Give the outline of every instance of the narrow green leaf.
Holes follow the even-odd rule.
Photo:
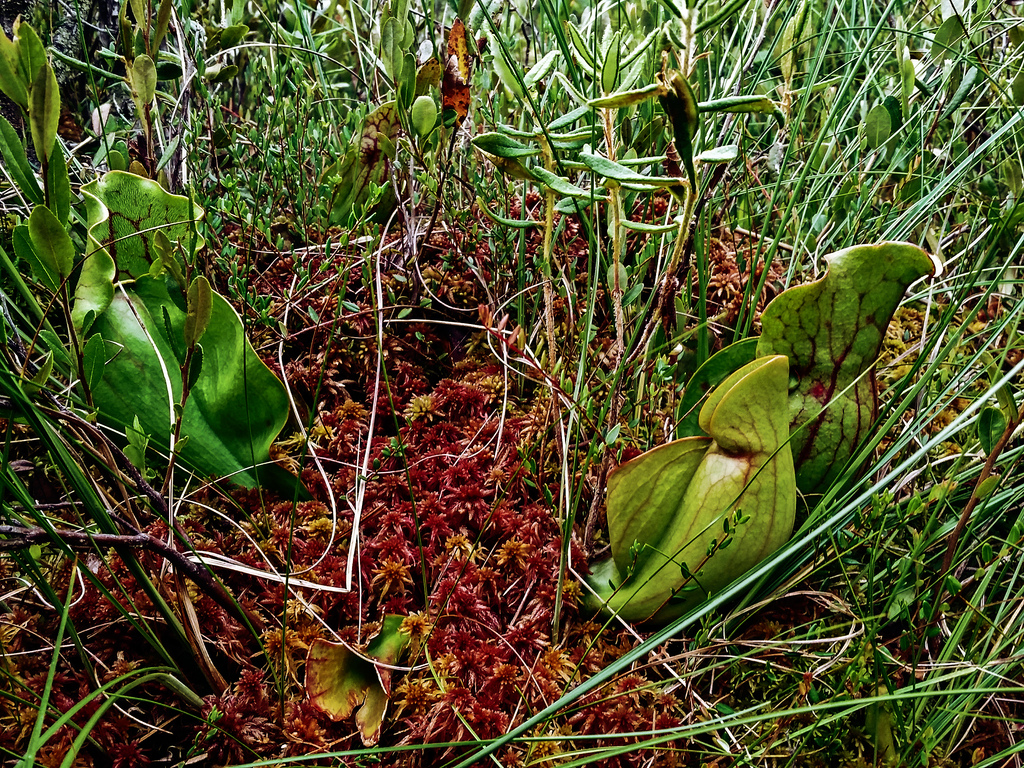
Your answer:
[[[620,30],[615,32],[604,55],[601,72],[601,84],[603,93],[608,94],[614,90],[616,82],[620,73],[620,64],[621,42],[622,32]]]
[[[548,131],[553,133],[558,132],[567,127],[573,125],[582,118],[592,113],[591,107],[585,105],[576,108],[552,121],[547,127]]]
[[[519,142],[500,132],[488,132],[473,137],[472,142],[474,146],[487,153],[494,156],[509,159],[533,156],[539,154],[540,150],[534,147],[530,147]]]
[[[508,227],[522,229],[542,226],[541,222],[534,221],[529,219],[525,220],[513,219],[506,218],[499,215],[492,211],[481,198],[477,198],[476,203],[478,209],[494,221]]]
[[[801,48],[800,42],[808,11],[808,5],[807,0],[802,0],[798,4],[796,10],[785,27],[780,45],[781,54],[780,66],[787,89],[792,89],[793,78],[798,70],[799,64],[798,56]]]
[[[151,52],[155,55],[159,50],[168,28],[172,10],[173,9],[172,0],[160,0],[156,22],[152,30],[150,42]]]
[[[187,346],[191,347],[198,343],[205,333],[210,321],[212,309],[212,289],[208,280],[202,275],[198,275],[189,287],[187,297],[187,312],[184,327],[184,339]]]
[[[204,357],[203,345],[197,344],[194,349],[187,375],[187,383],[189,390],[193,389],[196,385],[202,372]],[[185,447],[179,445],[179,449]]]
[[[395,85],[401,81],[405,61],[402,46],[404,39],[404,21],[391,17],[382,24],[380,30],[381,60],[389,77]]]
[[[730,144],[707,150],[699,154],[694,160],[705,163],[726,163],[731,162],[737,158],[739,154],[739,149],[738,145]]]
[[[962,78],[958,87],[943,111],[939,119],[942,120],[948,119],[961,106],[971,93],[980,76],[980,70],[976,67],[971,67]]]
[[[34,395],[46,386],[52,372],[54,357],[52,353],[48,351],[45,355],[36,372],[32,375],[30,379],[23,381],[23,389],[27,395]]]
[[[914,64],[908,46],[903,46],[901,57],[900,70],[900,76],[901,86],[900,91],[902,112],[905,117],[909,117],[909,100],[913,92],[916,80]]]
[[[588,74],[593,75],[595,70],[595,62],[590,49],[587,45],[579,31],[571,21],[566,20],[564,24],[570,44],[577,57],[579,63],[587,70]]]
[[[765,96],[755,95],[746,95],[744,96],[735,96],[698,103],[697,107],[700,113],[763,113],[772,114],[780,108],[778,103]]]
[[[67,165],[63,151],[55,142],[55,150],[51,156],[48,166],[46,183],[49,194],[50,206],[62,225],[67,225],[70,216],[71,194]]]
[[[58,87],[53,69],[47,63],[40,71],[32,85],[31,98],[31,107],[29,113],[31,133],[37,156],[49,159],[53,151],[56,138],[60,112],[60,100]]]
[[[559,49],[554,49],[547,54],[534,64],[524,77],[524,83],[527,88],[531,88],[548,77],[553,69],[560,54]]]
[[[35,83],[42,68],[48,65],[45,49],[34,28],[25,22],[21,22],[14,29],[15,42],[18,53],[18,67],[21,78],[28,88],[29,92],[35,87]],[[27,105],[31,111],[31,96]]]
[[[19,224],[14,229],[12,236],[12,243],[16,256],[29,266],[35,279],[50,291],[56,293],[60,284],[60,277],[55,268],[51,267],[36,251],[33,245],[27,224]]]
[[[132,11],[133,17],[135,19],[137,28],[142,29],[143,27],[148,28],[149,24],[148,11],[148,0],[128,0]]]
[[[532,169],[532,173],[535,179],[556,193],[563,196],[579,198],[590,198],[592,194],[598,199],[607,199],[607,196],[600,196],[593,192],[589,189],[585,189],[572,184],[565,179],[539,166]]]
[[[29,82],[23,78],[19,65],[19,54],[16,42],[7,37],[4,30],[0,27],[0,92],[4,93],[9,99],[26,112],[29,106],[28,95]]]
[[[642,222],[633,221],[628,219],[621,221],[622,226],[626,229],[647,234],[660,234],[679,230],[679,224],[677,220],[666,224],[653,224]]]
[[[656,82],[642,88],[612,93],[588,101],[588,106],[596,108],[620,108],[634,105],[653,98],[662,96],[664,92],[663,84]]]
[[[5,166],[16,184],[29,201],[36,204],[43,204],[44,197],[27,158],[25,149],[13,127],[6,119],[0,116],[0,154],[3,158]]]
[[[585,151],[579,153],[579,158],[589,169],[597,175],[617,182],[641,185],[647,187],[666,188],[678,185],[681,179],[675,177],[656,177],[643,175],[627,167],[602,156]]]

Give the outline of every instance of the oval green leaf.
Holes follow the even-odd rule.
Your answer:
[[[39,205],[34,207],[28,222],[28,231],[36,254],[62,283],[71,273],[75,252],[74,246],[69,235],[57,217],[45,206]]]

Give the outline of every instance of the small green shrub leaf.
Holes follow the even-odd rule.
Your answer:
[[[953,15],[946,19],[935,33],[931,50],[931,56],[936,64],[941,63],[948,52],[966,33],[963,24],[959,15]]]
[[[198,343],[205,333],[209,325],[212,311],[212,289],[209,282],[205,276],[199,274],[189,287],[187,297],[187,312],[184,327],[184,339],[187,346],[192,347]]]
[[[621,44],[622,35],[621,30],[614,33],[605,52],[601,70],[601,85],[602,89],[605,94],[611,93],[615,89],[615,85],[620,73],[620,66]]]
[[[676,177],[658,177],[646,176],[607,158],[583,150],[579,155],[579,159],[593,172],[599,176],[616,182],[641,185],[649,187],[662,188],[674,187],[680,183],[680,179]]]
[[[3,158],[5,166],[15,183],[24,195],[34,204],[42,204],[44,200],[43,194],[36,180],[33,170],[28,161],[24,146],[21,142],[16,131],[6,119],[0,116],[0,154]]]
[[[999,408],[991,407],[985,407],[978,416],[977,431],[982,450],[986,455],[990,454],[993,448],[1006,430],[1007,422],[1005,415]]]
[[[420,137],[425,137],[433,130],[437,122],[437,106],[432,97],[428,95],[421,95],[415,99],[411,111],[411,121],[414,129]]]
[[[763,113],[772,114],[779,110],[779,104],[766,96],[754,95],[741,95],[697,103],[699,113]]]
[[[731,162],[737,158],[739,154],[739,149],[738,145],[730,144],[707,150],[699,154],[695,159],[700,162],[707,163],[726,163]]]
[[[239,44],[249,31],[249,27],[244,24],[237,24],[228,27],[222,32],[220,40],[221,51],[230,48]]]
[[[159,50],[168,28],[172,9],[172,0],[160,0],[160,4],[158,9],[156,22],[152,30],[150,42],[151,49],[154,53]]]
[[[56,293],[60,284],[60,277],[56,270],[48,265],[35,250],[29,231],[28,224],[20,224],[14,227],[12,235],[12,243],[15,254],[19,259],[28,264],[35,279],[50,291]]]
[[[549,76],[555,65],[560,54],[559,50],[554,49],[541,58],[524,76],[523,81],[527,88],[532,88]]]
[[[892,119],[889,111],[884,104],[878,104],[869,111],[865,119],[864,127],[868,148],[876,149],[887,141],[892,131]]]
[[[29,103],[28,98],[28,85],[31,81],[24,78],[20,69],[18,45],[16,40],[8,38],[4,30],[0,27],[0,92],[4,93],[12,102],[27,111]]]
[[[441,66],[436,57],[431,57],[417,68],[416,75],[416,85],[415,92],[416,96],[428,94],[431,89],[439,88],[441,76]]]
[[[401,81],[405,62],[403,46],[404,38],[404,20],[391,17],[383,23],[380,30],[381,58],[388,75],[396,85]]]
[[[533,168],[531,172],[536,180],[557,194],[568,197],[583,198],[589,198],[593,195],[598,199],[607,199],[606,195],[602,196],[591,190],[582,188],[572,184],[563,178],[539,166]]]
[[[91,393],[98,386],[102,379],[106,362],[106,347],[103,338],[98,334],[92,334],[84,346],[83,351],[83,371],[86,384]]]
[[[47,351],[34,374],[28,379],[23,381],[23,388],[26,394],[30,395],[34,395],[46,386],[52,372],[54,357],[50,351]]]
[[[202,345],[198,344],[194,348],[187,375],[187,386],[190,391],[195,387],[202,372],[203,367],[204,353]],[[179,442],[179,450],[183,447]]]
[[[21,80],[27,86],[29,93],[33,90],[40,72],[43,68],[49,66],[44,46],[33,27],[26,23],[20,22],[13,31],[18,55],[18,69]],[[25,103],[25,108],[31,112],[31,95]]]
[[[489,132],[475,136],[472,140],[473,145],[479,149],[491,155],[502,158],[509,159],[532,156],[539,154],[540,150],[534,147],[530,147],[521,143],[501,132]]]
[[[975,86],[981,75],[980,70],[976,67],[971,67],[963,76],[956,90],[940,116],[940,120],[948,119],[966,100]]]
[[[132,87],[136,96],[136,102],[141,112],[147,110],[154,97],[155,93],[157,78],[156,66],[152,58],[145,54],[141,54],[135,58],[132,69]]]
[[[598,108],[618,108],[630,106],[664,94],[664,86],[657,82],[641,88],[612,93],[588,101],[588,106]]]
[[[70,214],[71,194],[67,166],[63,151],[58,148],[51,156],[47,171],[46,185],[49,193],[49,206],[55,214],[62,225],[67,226]]]
[[[62,282],[71,274],[75,253],[74,246],[69,235],[57,217],[46,206],[38,205],[33,208],[28,223],[29,233],[35,253],[43,260],[49,270]]]
[[[593,75],[595,70],[595,62],[590,48],[585,41],[577,27],[570,21],[566,20],[564,24],[568,39],[579,63],[584,67],[588,74]]]

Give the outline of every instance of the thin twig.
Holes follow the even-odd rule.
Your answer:
[[[126,534],[109,534],[79,530],[59,529],[51,531],[32,526],[0,525],[0,552],[10,552],[28,548],[34,545],[52,543],[54,536],[58,537],[65,545],[74,550],[91,550],[97,547],[134,548],[152,552],[168,560],[178,572],[190,579],[206,593],[221,607],[258,629],[262,629],[264,625],[261,619],[247,610],[231,597],[203,566],[191,560],[164,542],[134,528],[127,520],[113,512],[109,512],[112,518],[132,533]]]
[[[1011,420],[1007,425],[998,441],[993,447],[974,485],[971,497],[964,508],[955,528],[947,538],[947,548],[939,575],[942,580],[950,571],[959,541],[974,510],[981,501],[980,490],[983,483],[991,476],[997,460],[1014,432],[1024,419],[1024,405],[1023,403],[1015,419]],[[946,590],[943,586],[943,597]]]

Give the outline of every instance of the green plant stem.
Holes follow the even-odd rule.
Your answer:
[[[416,262],[420,259],[424,249],[429,241],[436,223],[442,204],[442,198],[444,186],[446,182],[452,162],[452,155],[454,150],[454,146],[458,133],[457,129],[453,129],[449,143],[447,155],[447,159],[445,163],[438,183],[435,203],[430,220],[424,234],[416,254]]]
[[[551,189],[545,189],[545,217],[543,233],[542,266],[545,329],[548,352],[548,362],[547,369],[554,381],[559,382],[559,358],[556,345],[554,315],[554,297],[553,242],[555,195]],[[556,393],[552,389],[551,406],[552,421],[556,425],[554,431],[556,446],[561,463],[567,461],[566,450],[559,427],[562,421],[562,412],[559,399]],[[555,593],[552,614],[552,641],[557,642],[562,604],[561,583]],[[554,156],[549,142],[545,139],[540,140],[545,168],[550,171],[554,171]],[[562,496],[560,493],[556,518],[564,536],[567,509],[562,508]],[[559,581],[561,582],[567,565],[564,547],[560,554]]]
[[[609,184],[609,210],[612,220],[610,229],[612,234],[612,280],[611,291],[616,337],[613,365],[618,365],[624,356],[625,346],[624,314],[622,304],[623,290],[620,277],[621,256],[624,237],[622,197],[620,187],[616,184]],[[614,115],[617,109],[601,109],[607,153],[609,160],[616,161],[617,155],[615,142]]]
[[[695,211],[696,195],[689,188],[689,183],[685,181],[688,191],[683,204],[683,211],[679,221],[676,240],[661,282],[651,316],[642,336],[627,361],[629,364],[645,353],[654,335],[655,328],[660,321],[668,330],[675,317],[673,304],[678,285],[675,275],[681,264],[689,242],[690,224]]]
[[[166,497],[169,491],[173,476],[175,466],[179,452],[178,445],[182,428],[185,408],[191,389],[189,385],[190,377],[190,371],[197,345],[193,344],[186,350],[185,359],[181,367],[180,372],[182,383],[182,390],[171,438],[171,451],[168,466],[160,492],[162,496]]]

